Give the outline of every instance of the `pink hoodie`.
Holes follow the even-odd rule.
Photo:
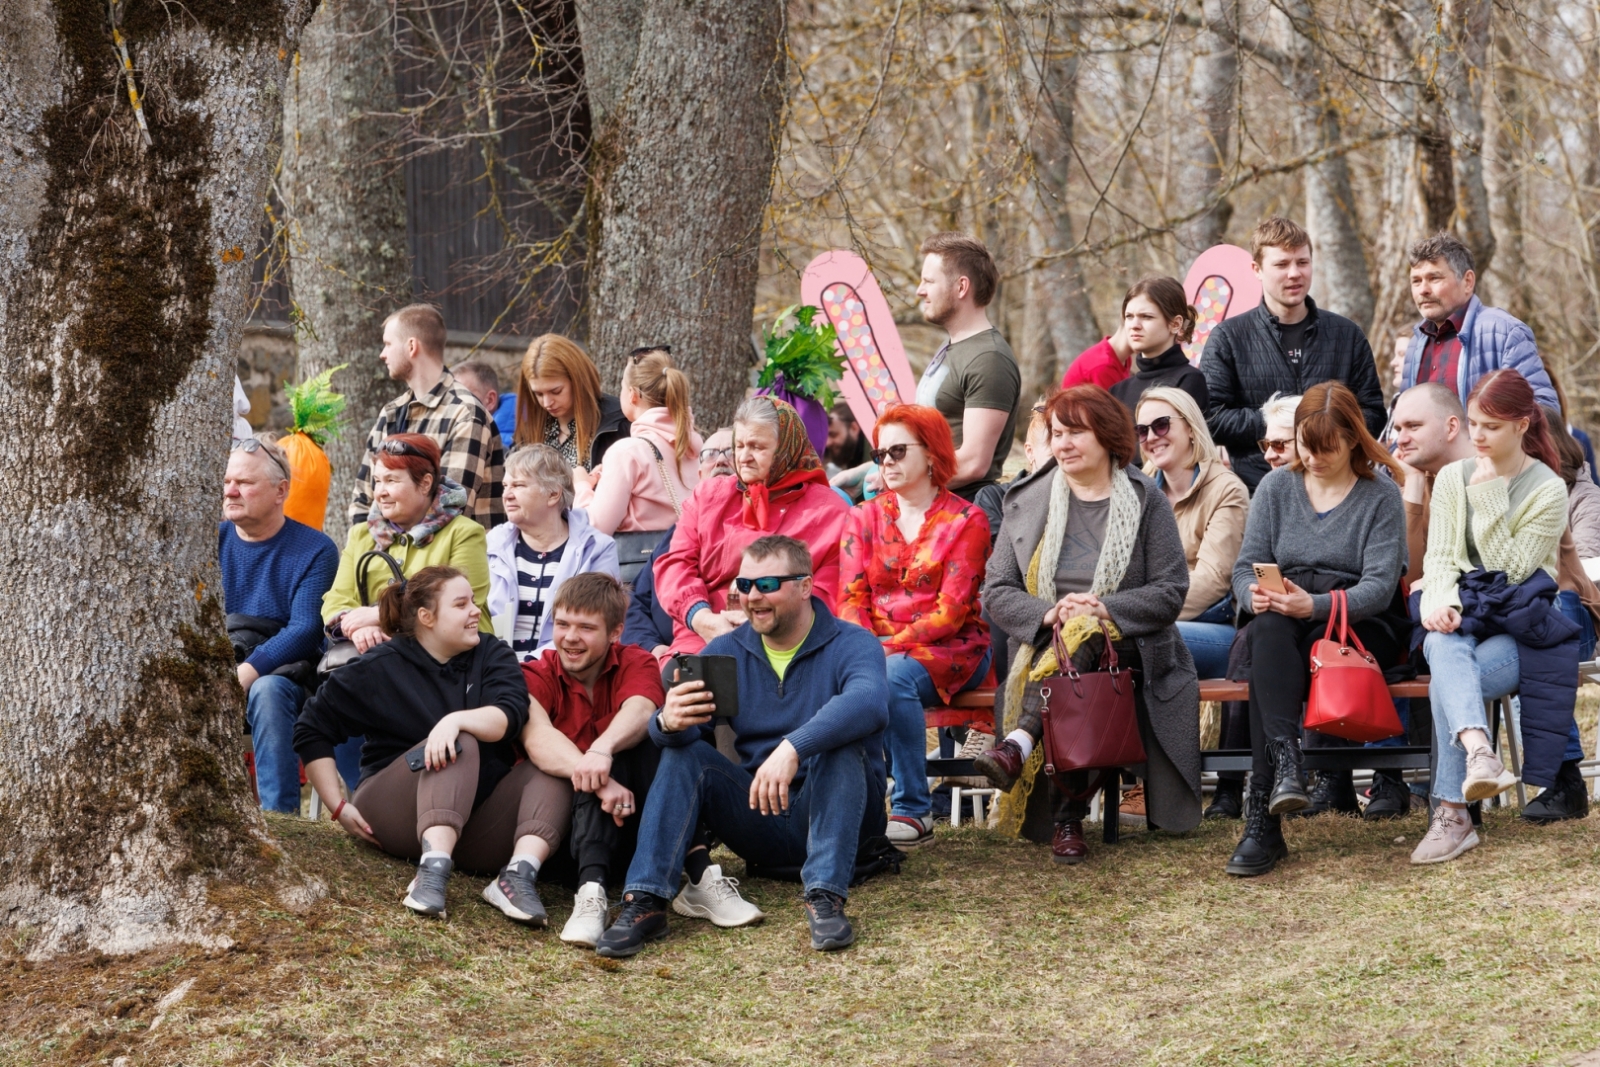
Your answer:
[[[574,507],[585,509],[593,526],[604,533],[664,530],[678,522],[678,513],[699,482],[698,461],[703,438],[691,430],[688,453],[680,463],[674,455],[674,422],[665,406],[643,410],[632,423],[631,436],[613,443],[603,456],[599,483],[594,488],[580,487],[575,494]],[[671,481],[670,490],[663,480],[663,467]],[[658,463],[651,444],[660,452],[663,462]]]

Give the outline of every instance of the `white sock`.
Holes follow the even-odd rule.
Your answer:
[[[1022,751],[1024,761],[1030,756],[1034,746],[1034,740],[1027,732],[1019,729],[1011,732],[1005,739],[1016,743]]]
[[[445,852],[437,850],[425,851],[421,856],[419,862],[425,862],[431,859],[442,859],[453,863],[451,855]]]
[[[507,867],[515,867],[520,863],[527,862],[532,868],[532,875],[537,875],[541,865],[541,861],[536,858],[531,854],[517,854],[512,856],[508,862]]]

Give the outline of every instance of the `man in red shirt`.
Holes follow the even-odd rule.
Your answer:
[[[1082,384],[1096,384],[1107,390],[1129,376],[1129,366],[1133,354],[1122,325],[1115,333],[1081,353],[1069,366],[1062,379],[1062,389]]]
[[[554,647],[522,665],[531,698],[529,721],[520,738],[531,762],[549,776],[571,782],[572,810],[567,847],[557,849],[546,862],[546,875],[559,871],[579,886],[572,916],[561,935],[563,941],[592,945],[604,928],[607,906],[606,886],[614,872],[619,877],[627,868],[637,841],[638,815],[659,761],[659,749],[648,738],[648,722],[665,699],[658,666],[648,651],[618,642],[629,597],[618,581],[603,573],[584,573],[564,582],[553,603]]]

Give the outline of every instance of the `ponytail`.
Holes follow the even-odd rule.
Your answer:
[[[690,407],[688,381],[685,375],[675,367],[667,367],[664,373],[665,383],[665,405],[674,422],[674,451],[679,462],[689,457],[690,438],[694,430],[692,414]]]
[[[1124,314],[1129,302],[1139,296],[1145,296],[1158,309],[1166,321],[1181,320],[1181,324],[1175,335],[1175,343],[1186,344],[1192,340],[1198,317],[1196,309],[1189,303],[1182,283],[1173,278],[1165,276],[1146,276],[1128,289],[1122,301],[1121,310]]]
[[[383,591],[379,599],[379,626],[387,635],[415,637],[417,613],[424,608],[436,612],[440,589],[452,579],[467,577],[462,571],[450,566],[431,566],[422,569],[408,579],[392,582]]]
[[[665,407],[674,422],[674,452],[680,462],[688,457],[693,425],[688,378],[674,364],[669,353],[661,348],[635,352],[626,365],[623,374],[623,383],[634,389],[646,408]]]
[[[1180,344],[1187,344],[1192,341],[1198,318],[1198,313],[1194,306],[1186,303],[1181,317],[1183,322],[1175,340]]]

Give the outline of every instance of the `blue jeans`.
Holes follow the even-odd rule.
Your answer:
[[[788,812],[767,816],[750,807],[749,796],[753,775],[704,742],[662,749],[660,763],[640,820],[638,846],[628,870],[626,889],[669,899],[677,894],[687,847],[700,822],[749,864],[764,866],[800,866],[805,890],[822,889],[846,897],[853,875],[868,797],[872,794],[864,742],[859,741],[811,756],[802,766],[805,777],[798,790],[790,788]]]
[[[1193,621],[1177,621],[1176,626],[1195,663],[1197,674],[1200,679],[1218,679],[1226,677],[1229,654],[1236,632],[1233,626],[1220,623]]]
[[[889,687],[889,721],[885,736],[889,772],[893,779],[891,795],[891,814],[924,819],[932,813],[932,800],[926,773],[926,721],[923,709],[938,705],[939,698],[927,670],[919,663],[904,654],[888,656],[886,663]],[[979,685],[987,674],[991,654],[986,653],[971,677],[957,692],[964,692]]]
[[[1576,592],[1570,591],[1559,591],[1554,605],[1563,615],[1579,626],[1579,662],[1585,662],[1593,659],[1596,642],[1596,636],[1593,618],[1583,605]]]
[[[299,760],[292,745],[294,726],[306,698],[305,690],[281,674],[261,676],[252,686],[247,697],[247,720],[251,729],[257,785],[262,810],[298,813],[300,804]],[[359,737],[347,740],[335,749],[335,762],[352,795],[360,777],[360,752],[364,739]]]
[[[1468,729],[1489,730],[1483,702],[1508,695],[1517,689],[1520,676],[1519,654],[1515,640],[1504,633],[1482,641],[1457,633],[1428,632],[1423,646],[1430,670],[1429,695],[1433,714],[1437,764],[1432,790],[1435,798],[1454,803],[1464,803],[1463,784],[1466,772],[1466,752],[1458,737]]]

